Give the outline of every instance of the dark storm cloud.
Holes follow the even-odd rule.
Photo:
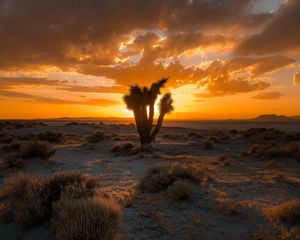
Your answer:
[[[300,52],[300,29],[299,25],[300,19],[300,0],[290,0],[283,4],[274,17],[273,21],[261,32],[246,39],[238,46],[236,52],[239,54],[264,54],[280,52],[286,50],[291,50],[295,51]]]
[[[180,0],[169,1],[165,0],[150,1],[146,0],[87,0],[49,0],[45,1],[35,0],[2,0],[0,4],[0,69],[15,69],[19,67],[28,67],[36,65],[54,65],[64,70],[87,63],[97,65],[106,65],[114,63],[114,58],[119,56],[118,48],[120,41],[126,40],[126,35],[135,30],[152,29],[160,29],[168,33],[182,31],[186,32],[210,29],[219,29],[225,27],[237,27],[241,29],[257,27],[270,18],[272,14],[252,14],[249,9],[253,0],[213,0],[209,1],[199,0],[188,1]]]
[[[251,98],[255,99],[268,100],[270,100],[279,99],[282,95],[283,97],[283,94],[279,92],[263,92],[258,94]]]

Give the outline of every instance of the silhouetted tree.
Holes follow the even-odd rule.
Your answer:
[[[167,82],[169,78],[162,78],[162,79],[152,84],[150,88],[145,87],[141,87],[136,84],[129,86],[129,93],[126,95],[124,95],[124,101],[128,109],[133,111],[137,128],[140,138],[141,145],[143,150],[151,149],[151,143],[155,138],[161,127],[163,122],[164,116],[174,110],[172,97],[170,93],[166,93],[161,99],[159,106],[160,113],[155,127],[153,130],[154,109],[155,103],[158,97],[161,93],[161,88],[163,88]]]

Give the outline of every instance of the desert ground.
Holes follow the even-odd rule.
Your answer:
[[[71,221],[77,217],[72,215],[61,216],[58,199],[52,201],[48,214],[41,215],[36,209],[40,202],[34,200],[39,197],[30,195],[23,189],[32,189],[30,184],[46,182],[56,174],[80,174],[97,180],[97,186],[93,188],[97,196],[112,204],[115,216],[108,227],[110,232],[104,239],[243,239],[300,239],[300,132],[265,128],[252,128],[247,130],[233,129],[220,130],[208,129],[204,130],[175,127],[163,127],[153,145],[153,151],[145,154],[139,150],[139,140],[134,124],[81,123],[77,122],[63,123],[48,123],[27,122],[22,124],[14,122],[1,122],[0,139],[1,176],[0,180],[1,212],[0,239],[67,239],[64,234],[71,229],[67,227],[62,229],[62,220]],[[32,194],[37,194],[33,189]],[[89,222],[87,218],[83,221]]]

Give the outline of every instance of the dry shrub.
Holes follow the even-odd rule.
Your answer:
[[[111,137],[112,137],[114,141],[127,140],[135,140],[139,139],[139,136],[136,134],[125,134],[113,133],[112,135],[111,133]]]
[[[108,137],[108,135],[103,131],[97,131],[93,133],[87,138],[87,140],[88,142],[93,143],[97,143],[101,141],[106,140],[104,139]]]
[[[268,141],[273,140],[278,141],[278,139],[282,139],[283,141],[286,137],[286,134],[282,131],[276,129],[270,128],[252,128],[243,132],[243,136],[246,138],[250,138],[251,141],[256,141],[254,142],[263,141]]]
[[[0,161],[0,172],[7,169],[12,168],[22,168],[24,164],[24,160],[21,158],[20,157],[18,153],[11,153],[7,155],[5,159],[1,160]]]
[[[286,224],[295,225],[296,225],[300,224],[300,200],[298,199],[294,199],[273,207],[267,210],[267,214],[271,219],[272,221]]]
[[[62,196],[75,199],[86,197],[92,197],[97,193],[96,189],[97,185],[97,179],[77,172],[62,172],[46,177],[39,177],[21,174],[15,175],[7,179],[1,191],[2,197],[7,197],[10,201],[12,210],[16,221],[26,227],[34,225],[52,215],[52,207],[53,203],[59,200]]]
[[[13,142],[16,138],[17,137],[13,134],[9,134],[1,133],[0,136],[0,143],[9,143]]]
[[[266,156],[268,156],[272,150],[272,145],[269,143],[261,143],[259,144],[254,144],[250,147],[249,154],[250,154],[257,157]]]
[[[49,131],[39,132],[37,135],[37,139],[41,141],[47,141],[52,143],[56,143],[63,142],[64,140],[64,134],[59,132],[56,132],[48,130]]]
[[[170,186],[177,180],[186,180],[198,184],[202,181],[204,174],[201,168],[195,164],[186,164],[182,165],[176,164],[171,165],[165,165],[160,167],[156,167],[149,169],[144,178],[139,182],[139,188],[144,191],[151,192],[158,192],[166,189]]]
[[[60,199],[62,193],[66,188],[70,188],[71,185],[72,186],[77,190],[86,196],[92,196],[94,193],[95,188],[98,187],[98,179],[94,177],[80,173],[80,172],[71,171],[69,172],[60,172],[46,178],[45,181],[44,194],[47,195],[47,201],[50,203],[47,205],[51,205],[51,203]],[[68,190],[71,191],[70,189]]]
[[[266,209],[265,212],[267,216],[271,221],[275,230],[279,233],[277,234],[280,235],[280,239],[291,240],[299,240],[300,238],[300,200],[298,199],[294,199],[270,208]]]
[[[42,220],[45,216],[46,210],[44,204],[45,200],[44,197],[45,197],[42,193],[43,188],[43,184],[37,177],[26,175],[21,174],[10,177],[5,183],[4,191],[6,196],[10,199],[12,211],[14,215],[15,220],[23,226],[28,227],[32,226],[36,224]]]
[[[182,180],[181,179],[174,181],[174,183],[170,186],[168,188],[168,194],[169,198],[176,201],[189,199],[192,197],[193,193],[193,191],[191,183],[185,180]]]
[[[54,149],[50,147],[49,143],[45,141],[27,141],[29,142],[25,142],[20,145],[19,153],[22,158],[31,158],[38,157],[42,158],[46,160],[50,158],[50,157],[54,155],[55,151]]]
[[[13,152],[13,153],[8,154],[5,161],[6,166],[6,170],[8,168],[22,168],[24,164],[24,160],[23,160],[18,152],[17,153]]]
[[[119,222],[121,214],[121,210],[118,205],[109,199],[95,198],[70,199],[64,198],[54,204],[54,211],[52,223],[52,226],[56,233],[56,239],[61,240],[69,239],[76,240],[89,240],[93,239],[104,240],[108,240],[115,239],[119,229]]]
[[[240,132],[240,131],[236,129],[233,129],[229,131],[230,134],[235,135],[239,134]]]
[[[293,132],[295,133],[291,133],[286,136],[286,140],[290,142],[296,141],[300,141],[300,132]]]
[[[207,140],[203,142],[203,148],[206,150],[210,150],[214,148],[214,145],[212,141],[208,140]]]
[[[203,138],[203,135],[199,133],[195,132],[191,132],[187,134],[187,137],[190,138]]]
[[[120,142],[113,144],[113,146],[111,148],[111,152],[112,152],[124,155],[134,155],[139,153],[140,152],[140,148],[135,145],[134,143],[130,142]]]
[[[268,143],[253,144],[250,149],[249,153],[257,157],[267,157],[271,158],[286,157],[292,157],[299,158],[300,156],[300,144],[297,142],[290,142],[290,143],[280,146],[273,146],[272,144]]]

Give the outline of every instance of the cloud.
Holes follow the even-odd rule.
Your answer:
[[[261,26],[269,20],[273,18],[273,14],[268,13],[258,14],[253,13],[249,10],[255,0],[213,0],[207,1],[199,0],[167,1],[159,0],[155,1],[141,0],[124,1],[120,0],[91,0],[87,2],[83,0],[76,0],[71,2],[67,0],[54,1],[22,0],[2,0],[0,4],[0,35],[0,46],[5,46],[0,48],[0,68],[8,70],[29,69],[39,66],[50,65],[55,66],[64,71],[73,70],[82,65],[89,64],[97,66],[114,64],[116,58],[122,58],[122,53],[118,50],[121,43],[129,40],[136,31],[158,30],[166,35],[177,33],[178,37],[184,37],[185,33],[216,30],[226,28],[238,31],[253,29]],[[220,40],[213,38],[205,38],[195,35],[205,42]]]
[[[68,83],[68,81],[64,80],[65,81],[47,79],[45,78],[37,78],[19,77],[0,77],[0,89],[8,89],[12,87],[23,85],[40,85],[53,86]]]
[[[259,81],[249,81],[243,78],[232,79],[232,78],[229,74],[225,74],[225,75],[217,77],[218,78],[211,78],[206,82],[206,86],[208,91],[208,93],[206,93],[196,94],[197,97],[204,98],[216,97],[228,95],[232,95],[238,93],[245,93],[259,90],[263,90],[269,87],[270,85],[271,84],[265,82]]]
[[[279,92],[264,92],[260,93],[252,97],[254,99],[268,100],[279,99],[282,95],[283,97],[283,94]]]
[[[73,101],[62,99],[53,98],[28,94],[26,93],[22,93],[14,91],[12,91],[0,90],[0,95],[1,97],[12,98],[20,98],[25,99],[39,103],[48,104],[53,104],[58,105],[56,104],[63,105],[83,105],[102,106],[102,107],[109,106],[117,105],[120,103],[119,102],[107,99],[92,99],[85,101]]]
[[[294,74],[293,83],[295,86],[299,84],[300,84],[300,72],[298,72]]]
[[[300,52],[300,30],[299,26],[300,18],[300,1],[296,0],[289,0],[284,3],[274,17],[270,24],[261,32],[257,34],[251,36],[242,41],[240,45],[236,48],[236,53],[245,55],[248,54],[255,54],[259,55],[280,52],[286,50]]]
[[[110,87],[98,86],[89,86],[71,85],[64,85],[66,86],[56,88],[57,90],[61,90],[73,92],[80,92],[99,93],[125,93],[127,89],[127,86],[114,86]]]
[[[249,57],[235,58],[229,61],[228,62],[228,68],[232,70],[232,71],[237,70],[242,70],[240,69],[251,67],[251,72],[254,78],[260,75],[274,71],[289,65],[295,62],[295,60],[291,58],[280,55],[276,55],[276,56],[253,58]]]

